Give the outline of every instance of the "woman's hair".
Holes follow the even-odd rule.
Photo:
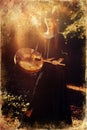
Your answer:
[[[52,22],[53,20],[54,30],[54,34],[55,36],[58,32],[58,23],[53,17]]]
[[[58,26],[58,21],[53,17],[48,18],[52,21],[53,25],[53,29],[54,37],[54,41],[55,49],[57,49],[58,45],[58,31],[59,27]]]
[[[58,45],[58,25],[57,21],[55,22],[54,20],[54,35],[55,33],[54,38],[55,49],[57,49]]]

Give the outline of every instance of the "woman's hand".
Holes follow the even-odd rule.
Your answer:
[[[58,60],[54,60],[53,59],[52,64],[56,65],[60,65],[65,66],[65,64],[61,63],[64,59],[65,58],[59,58]]]
[[[54,65],[58,65],[65,66],[65,64],[61,63],[64,59],[65,58],[60,58],[56,60],[53,58],[49,58],[43,61],[46,62],[50,63]]]

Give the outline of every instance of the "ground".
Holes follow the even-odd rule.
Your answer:
[[[36,123],[35,126],[33,126],[34,129],[42,128],[42,129],[45,128],[45,129],[57,129],[58,130],[58,129],[63,129],[63,130],[66,130],[67,129],[67,130],[69,129],[69,130],[78,130],[78,129],[85,130],[87,129],[86,119],[87,120],[86,118],[85,93],[86,93],[86,89],[81,87],[71,86],[71,85],[68,85],[69,102],[70,102],[71,113],[72,112],[72,126],[66,126],[63,122],[60,124],[60,126],[56,126],[54,124],[46,124],[43,126]],[[7,130],[8,129],[8,130],[17,130],[17,129],[20,129],[20,130],[29,130],[32,129],[29,124],[28,125],[24,125],[22,120],[22,112],[27,110],[27,107],[30,104],[26,102],[26,100],[22,100],[22,97],[19,98],[22,101],[22,103],[25,102],[25,104],[22,104],[22,106],[18,106],[21,107],[20,112],[21,112],[21,120],[19,121],[20,118],[18,116],[19,116],[19,113],[16,113],[17,111],[16,109],[13,109],[13,112],[11,108],[7,108],[9,105],[6,106],[6,108],[2,109],[1,113],[0,113],[0,118],[2,119],[0,120],[0,128],[1,128],[1,130]],[[9,99],[11,100],[12,104],[10,104],[10,107],[14,107],[11,105],[14,104],[15,107],[15,103],[13,101],[16,101],[17,104],[17,97],[16,98],[14,97],[14,98],[12,97],[12,94],[11,97],[10,97],[10,95],[8,97],[10,97]],[[3,100],[0,101],[0,106],[1,106],[1,109],[3,105],[2,105],[3,104]],[[5,101],[6,97],[5,97],[6,95],[4,95],[4,101]],[[16,113],[16,115],[15,114],[12,115],[11,113]],[[9,100],[8,100],[8,104],[9,104]],[[19,112],[19,108],[18,108],[18,112]],[[3,96],[1,97],[2,100]],[[4,113],[3,115],[1,114]],[[11,110],[9,111],[9,109]],[[16,112],[14,110],[16,110]],[[13,100],[12,99],[13,98]],[[16,99],[14,100],[14,99]],[[25,105],[23,106],[23,105]],[[24,107],[24,106],[26,106]],[[5,113],[5,112],[7,112]],[[3,112],[4,111],[4,112]]]

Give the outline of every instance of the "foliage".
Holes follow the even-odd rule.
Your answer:
[[[27,110],[29,106],[30,103],[27,101],[26,96],[21,95],[17,96],[18,95],[12,95],[12,94],[7,92],[3,92],[2,94],[3,102],[2,106],[2,110],[3,116],[4,114],[7,118],[8,116],[14,119],[16,118],[21,119],[24,114]]]
[[[68,8],[70,12],[69,16],[65,19],[65,22],[64,20],[61,26],[64,26],[62,28],[64,29],[60,31],[63,31],[63,34],[66,39],[69,39],[67,38],[71,39],[75,37],[77,37],[79,39],[84,39],[85,35],[86,37],[85,21],[85,16],[83,8],[81,4],[79,3],[75,5],[73,3],[69,4]],[[61,23],[61,20],[60,21]]]

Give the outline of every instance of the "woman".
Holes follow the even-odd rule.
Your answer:
[[[43,35],[44,41],[45,41],[43,45],[42,46],[42,51],[40,47],[39,51],[41,51],[43,58],[47,60],[47,62],[45,62],[40,72],[36,82],[36,88],[35,88],[33,97],[30,104],[29,110],[26,114],[26,116],[29,120],[31,124],[36,122],[43,123],[52,123],[50,122],[57,123],[63,121],[68,124],[70,124],[72,123],[71,118],[71,114],[68,102],[67,101],[67,93],[66,82],[66,78],[65,71],[66,73],[66,68],[65,64],[63,60],[65,56],[64,55],[65,53],[64,52],[65,46],[64,39],[62,35],[57,33],[58,26],[56,20],[50,17],[45,19],[45,25],[46,23],[47,30]]]

